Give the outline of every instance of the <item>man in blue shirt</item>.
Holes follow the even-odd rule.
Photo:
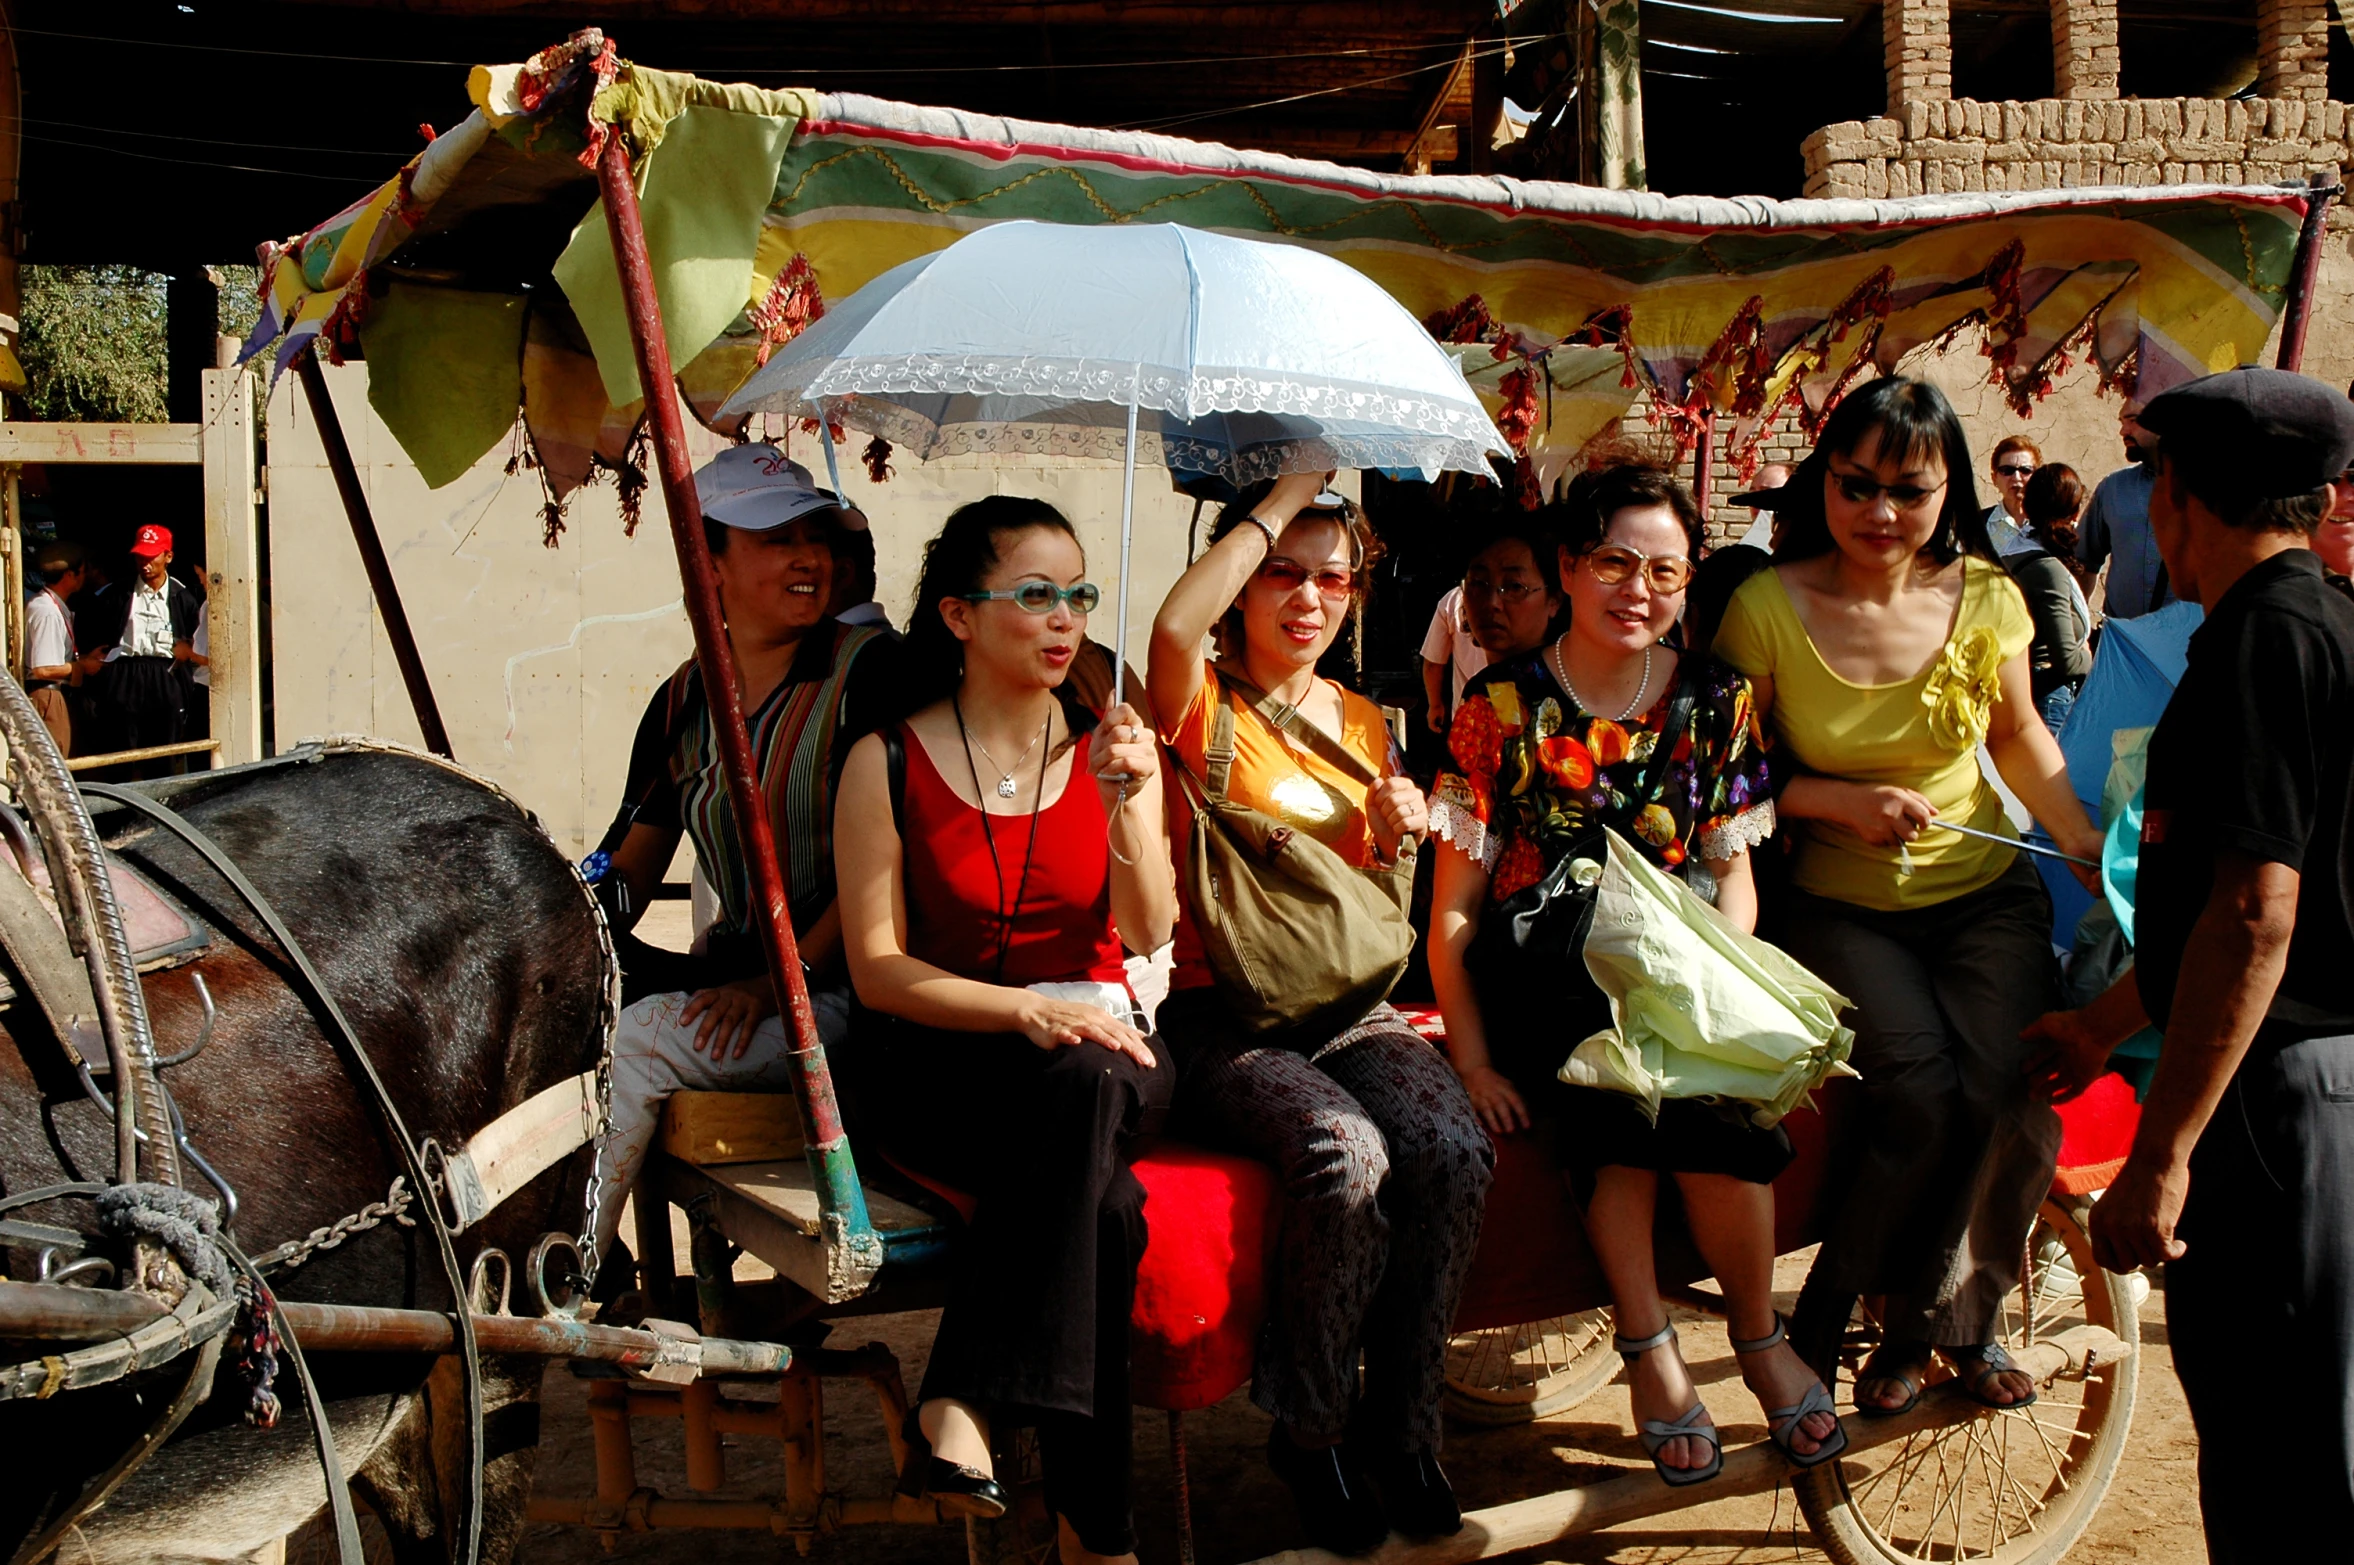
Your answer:
[[[2109,566],[2104,598],[2106,617],[2123,619],[2141,617],[2173,600],[2149,521],[2152,470],[2139,439],[2142,402],[2130,400],[2120,413],[2120,431],[2128,461],[2134,465],[2112,473],[2099,484],[2080,522],[2077,555],[2088,570],[2098,571],[2104,562]]]

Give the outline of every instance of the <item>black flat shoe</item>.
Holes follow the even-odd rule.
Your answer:
[[[944,1513],[987,1520],[1002,1516],[1010,1509],[1010,1496],[994,1477],[931,1455],[925,1462],[924,1496],[935,1501]]]
[[[1460,1504],[1434,1453],[1425,1451],[1368,1456],[1365,1465],[1377,1484],[1386,1515],[1397,1531],[1414,1540],[1426,1540],[1455,1535],[1463,1526]]]
[[[1010,1494],[993,1476],[936,1456],[921,1429],[917,1410],[910,1409],[903,1427],[909,1450],[907,1469],[897,1487],[899,1493],[936,1500],[944,1513],[987,1520],[1004,1515],[1010,1508]]]
[[[1390,1527],[1365,1475],[1341,1445],[1305,1449],[1294,1444],[1280,1424],[1271,1432],[1268,1445],[1268,1465],[1290,1487],[1310,1543],[1333,1553],[1352,1556],[1369,1553],[1387,1538]]]

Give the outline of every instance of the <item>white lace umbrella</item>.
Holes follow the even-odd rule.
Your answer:
[[[1395,300],[1364,275],[1321,252],[1167,225],[1073,227],[1017,221],[993,225],[878,276],[776,354],[720,410],[824,418],[886,438],[920,456],[1007,452],[1126,459],[1118,627],[1124,670],[1135,465],[1140,461],[1247,483],[1282,473],[1347,468],[1488,473],[1487,457],[1509,451],[1452,359]]]

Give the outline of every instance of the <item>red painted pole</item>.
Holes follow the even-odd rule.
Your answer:
[[[694,634],[698,664],[713,720],[738,839],[746,858],[753,924],[793,1032],[787,1067],[800,1107],[808,1155],[826,1195],[826,1210],[844,1215],[852,1231],[871,1234],[862,1194],[845,1155],[847,1144],[825,1054],[817,1036],[766,799],[760,787],[714,567],[706,541],[630,158],[621,133],[611,132],[599,163],[599,178],[661,484],[680,568],[684,600]]]
[[[2328,207],[2343,191],[2334,174],[2316,172],[2310,176],[2308,204],[2295,253],[2275,367],[2290,372],[2299,371],[2318,274]]]
[[[313,347],[306,347],[296,358],[295,367],[316,424],[326,460],[337,485],[383,623],[428,750],[454,760],[452,748],[353,459]]]

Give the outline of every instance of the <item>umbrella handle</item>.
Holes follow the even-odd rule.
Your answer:
[[[1136,449],[1141,369],[1140,363],[1132,374],[1131,393],[1127,406],[1124,479],[1121,523],[1114,680],[1112,702],[1115,707],[1124,700],[1124,683],[1127,666],[1126,647],[1129,620],[1130,570],[1136,466]]]
[[[830,433],[830,426],[821,405],[819,412],[818,427],[831,487],[838,501],[844,499],[836,449]]]

